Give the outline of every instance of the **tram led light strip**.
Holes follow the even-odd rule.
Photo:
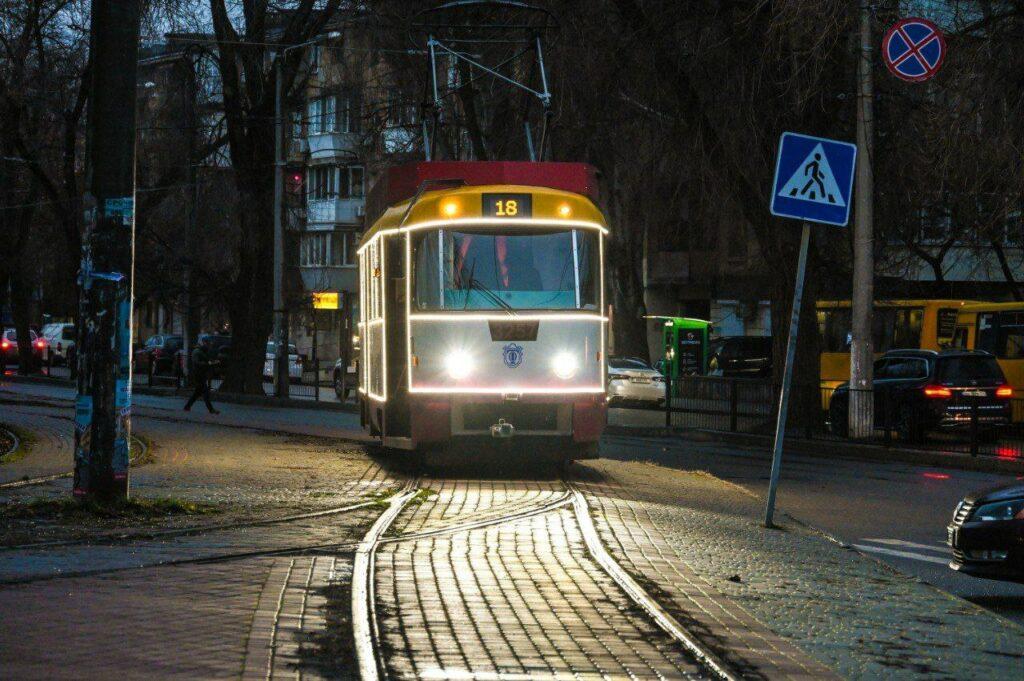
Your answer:
[[[434,387],[426,386],[410,388],[409,393],[460,394],[559,394],[596,394],[605,392],[604,386],[564,387],[540,388],[514,387],[482,387],[470,386],[450,387],[440,386]]]
[[[436,227],[449,227],[491,225],[531,225],[541,227],[574,227],[592,229],[600,232],[604,235],[609,235],[609,230],[598,222],[579,220],[551,220],[524,218],[471,217],[445,220],[429,220],[411,224],[398,228],[383,229],[376,232],[370,240],[358,249],[356,253],[361,253],[380,237],[409,232]]]
[[[409,314],[409,321],[530,321],[549,320],[568,321],[572,320],[581,321],[596,321],[607,322],[608,318],[598,314],[580,313],[538,313],[524,314],[516,313],[512,315],[505,313],[489,314],[485,313],[481,314],[452,312],[453,313],[423,313]]]

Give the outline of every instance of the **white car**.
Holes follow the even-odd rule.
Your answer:
[[[297,382],[301,380],[302,376],[302,363],[294,344],[289,344],[288,369],[289,378],[293,382]],[[276,351],[276,343],[272,341],[267,343],[263,376],[265,380],[273,380]]]
[[[663,375],[641,360],[634,358],[612,357],[608,359],[608,385],[607,390],[609,406],[625,404],[641,404],[656,405],[663,404],[665,399],[665,380]]]
[[[42,327],[42,337],[47,340],[55,365],[74,363],[76,338],[76,332],[74,323],[50,323]]]

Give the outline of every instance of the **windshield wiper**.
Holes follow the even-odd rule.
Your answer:
[[[474,278],[469,278],[468,283],[470,289],[475,289],[481,292],[485,298],[514,317],[516,314],[514,308],[491,289]],[[467,297],[467,307],[468,305],[468,295]]]

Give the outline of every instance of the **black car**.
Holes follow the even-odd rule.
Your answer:
[[[770,376],[772,371],[772,338],[768,336],[733,336],[722,337],[711,342],[708,350],[709,374],[729,377],[763,377]]]
[[[1024,485],[1019,483],[969,494],[956,506],[951,523],[947,526],[947,539],[955,557],[949,566],[953,569],[972,576],[1020,582],[1024,582]]]
[[[886,353],[874,363],[873,399],[875,426],[896,431],[900,439],[913,442],[920,441],[927,431],[971,429],[972,413],[976,408],[979,433],[988,440],[995,437],[1001,428],[1010,425],[1013,389],[1008,384],[994,356],[984,351],[953,350],[939,352],[927,350],[894,350]],[[829,405],[829,419],[833,433],[846,437],[848,429],[849,384],[845,383],[836,388]]]

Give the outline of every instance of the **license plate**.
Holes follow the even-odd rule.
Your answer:
[[[643,377],[631,377],[630,380],[633,383],[643,384],[647,384],[651,383],[651,379]]]
[[[968,397],[984,397],[987,393],[983,390],[964,390],[962,394]]]

